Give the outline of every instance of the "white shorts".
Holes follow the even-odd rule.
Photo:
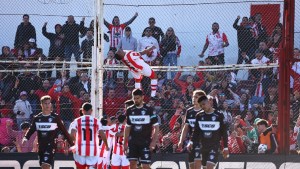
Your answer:
[[[130,165],[128,158],[127,160],[126,155],[124,155],[112,154],[111,165],[114,166],[129,166],[129,163]]]
[[[75,163],[77,163],[81,165],[85,165],[92,166],[96,165],[98,162],[98,158],[100,157],[96,156],[81,156],[77,154],[73,154],[73,156]]]
[[[144,76],[149,77],[150,77],[152,72],[152,70],[150,66],[141,59],[137,61],[136,60],[136,64],[137,64],[143,67],[143,69],[141,70],[139,70],[136,72],[132,70],[130,70],[131,73],[135,80],[136,79],[141,79],[143,74]]]

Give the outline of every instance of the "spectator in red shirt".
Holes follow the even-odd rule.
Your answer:
[[[228,138],[228,147],[230,154],[238,154],[245,153],[246,148],[245,147],[241,138],[237,136],[237,132],[235,131],[231,131],[231,133],[229,137]]]
[[[62,88],[62,91],[58,92],[56,90],[59,85],[53,85],[53,86],[49,91],[49,93],[48,93],[51,97],[56,103],[56,113],[59,114],[64,123],[66,127],[67,128],[68,128],[70,124],[75,118],[79,117],[79,110],[82,104],[82,101],[71,94],[69,86],[65,84]]]
[[[194,81],[193,77],[192,75],[188,75],[186,79],[186,81],[180,80],[181,72],[178,72],[175,77],[174,80],[174,81],[177,85],[181,87],[182,94],[185,94],[188,86],[191,85],[196,89],[201,87],[204,83],[204,77],[202,72],[198,72],[196,73],[199,78],[199,81],[195,82]]]
[[[117,115],[116,114],[120,109],[121,108],[125,107],[123,106],[122,105],[127,98],[121,97],[119,98],[115,97],[115,90],[113,89],[109,89],[107,96],[104,99],[103,104],[103,108],[104,112],[108,117],[113,116]]]
[[[120,24],[120,21],[118,16],[114,16],[113,21],[112,19],[112,24],[108,23],[104,18],[104,23],[107,28],[109,29],[110,37],[110,48],[112,48],[116,49],[120,41],[123,36],[123,32],[126,26],[130,25],[136,18],[138,15],[137,11],[134,16],[128,21],[122,24]]]
[[[34,94],[37,95],[38,99],[38,100],[42,99],[40,98],[46,95],[48,95],[48,92],[50,88],[50,84],[49,80],[44,80],[42,86],[42,88],[41,88],[37,90],[36,90]]]

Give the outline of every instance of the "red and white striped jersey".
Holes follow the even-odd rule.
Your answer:
[[[124,28],[127,26],[124,24],[120,24],[122,25],[117,26],[110,24],[108,30],[109,28],[110,34],[110,47],[115,47],[116,49],[120,41],[123,36]]]
[[[81,156],[99,156],[99,141],[98,134],[99,130],[102,130],[102,126],[99,120],[89,115],[85,115],[76,119],[72,122],[70,126],[70,130],[74,129],[77,130],[76,135],[76,140],[75,145],[76,151],[75,153]]]
[[[135,72],[138,72],[142,70],[143,68],[144,67],[139,64],[140,62],[144,62],[139,52],[137,52],[129,50],[124,50],[125,54],[126,53],[123,59],[122,60],[123,63],[131,70]]]
[[[214,34],[212,31],[211,33],[207,35],[206,39],[206,43],[208,43],[209,54],[207,55],[212,56],[216,56],[224,53],[224,47],[222,46],[224,42],[228,43],[228,40],[226,34],[222,32],[218,32]]]
[[[105,131],[106,136],[108,145],[111,151],[113,144],[113,140],[115,135],[117,131],[116,129],[116,125],[114,124],[110,126],[103,126],[103,128]],[[100,157],[104,157],[104,158],[108,157],[109,159],[110,155],[110,151],[106,151],[106,146],[102,140],[102,142],[100,146]]]
[[[113,153],[116,154],[120,155],[124,155],[124,145],[123,143],[124,137],[122,136],[119,137],[115,136],[113,142],[114,143],[113,148]],[[118,132],[123,132],[125,129],[125,125],[121,124],[117,124],[116,127],[118,130]]]

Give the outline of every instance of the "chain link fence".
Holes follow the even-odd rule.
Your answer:
[[[153,67],[158,76],[158,85],[155,99],[150,97],[150,78],[144,77],[142,83],[142,87],[146,95],[145,102],[154,109],[159,118],[160,124],[160,138],[157,151],[163,153],[181,153],[186,152],[185,147],[176,147],[184,121],[184,116],[188,107],[192,106],[192,92],[197,89],[201,89],[216,98],[218,107],[225,116],[228,126],[230,153],[257,153],[257,148],[259,144],[255,123],[258,118],[267,120],[273,132],[277,134],[276,130],[278,110],[278,67],[279,47],[282,40],[283,1],[240,1],[236,0],[204,1],[193,0],[163,1],[151,0],[142,1],[133,0],[129,2],[120,0],[104,2],[104,12],[103,69],[104,73],[103,86],[103,113],[109,116],[116,116],[124,111],[124,101],[131,99],[131,92],[134,88],[134,80],[130,72],[119,63],[114,57],[114,52],[118,49],[141,51],[150,46],[156,45],[157,49],[150,57],[143,56],[144,60]],[[0,80],[1,98],[1,124],[5,129],[6,123],[6,117],[14,121],[13,130],[21,130],[20,124],[24,121],[30,121],[31,117],[40,112],[39,99],[44,95],[49,94],[53,100],[53,111],[59,113],[67,127],[70,122],[79,115],[79,109],[82,103],[90,101],[91,83],[91,59],[93,42],[93,1],[65,0],[37,0],[25,4],[16,1],[3,5],[8,7],[1,11],[1,23],[3,23],[0,43],[2,47]],[[291,132],[285,135],[291,138],[291,153],[297,153],[297,138],[299,122],[299,92],[295,90],[299,73],[298,64],[295,62],[293,76],[295,81],[291,83]],[[5,132],[4,128],[0,145],[18,151],[17,137],[9,137],[10,133]],[[299,20],[299,2],[296,0],[295,39],[295,48],[299,47]],[[34,26],[34,33],[24,26],[24,22],[29,22]],[[300,58],[299,50],[295,50],[295,57]],[[24,112],[25,116],[21,117],[19,113]],[[77,22],[70,24],[73,20]]]

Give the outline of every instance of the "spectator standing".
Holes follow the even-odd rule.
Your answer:
[[[153,31],[153,35],[152,35],[158,42],[159,44],[160,42],[160,38],[161,40],[164,36],[164,34],[161,28],[154,25],[156,24],[155,18],[151,17],[150,16],[148,23],[149,23],[149,27],[146,27],[143,32],[142,35],[142,37],[145,36],[145,32],[147,28],[151,28]]]
[[[122,106],[121,106],[127,98],[120,97],[119,99],[119,97],[115,97],[115,90],[113,89],[109,89],[108,93],[106,97],[104,97],[103,106],[104,113],[109,117],[113,116],[117,115],[116,114]]]
[[[106,80],[106,84],[105,86],[111,87],[115,87],[116,84],[115,83],[117,79],[117,71],[113,70],[106,70],[104,73],[104,80]],[[108,66],[109,65],[117,65],[118,63],[118,61],[114,58],[115,54],[113,50],[109,50],[107,54],[107,58],[104,61],[104,65]]]
[[[117,48],[120,41],[123,35],[123,32],[126,26],[130,25],[136,18],[138,15],[137,11],[134,16],[128,21],[122,24],[120,24],[120,21],[118,16],[114,16],[113,21],[112,19],[112,24],[108,23],[104,18],[104,23],[107,28],[109,29],[110,37],[110,48],[114,48],[115,49]]]
[[[36,33],[35,28],[29,21],[29,16],[28,14],[24,14],[23,17],[23,22],[18,26],[17,31],[15,36],[15,40],[14,45],[16,49],[17,49],[23,46],[25,42],[26,44],[30,38],[32,38],[36,40]]]
[[[216,65],[225,64],[224,56],[225,58],[224,52],[224,48],[230,45],[229,44],[227,37],[225,33],[219,31],[219,24],[215,22],[215,23],[212,24],[212,28],[213,32],[207,35],[205,44],[201,53],[201,54],[198,56],[203,57],[205,52],[209,47],[209,52],[208,57],[211,61],[213,65]]]
[[[80,52],[84,53],[83,54],[83,61],[86,62],[91,62],[92,56],[92,48],[94,45],[94,40],[93,31],[89,30],[86,33],[86,39],[82,41],[81,46]]]
[[[33,112],[32,113],[32,109],[31,105],[27,99],[27,93],[26,91],[22,91],[20,94],[20,99],[16,101],[13,111],[14,111],[14,114],[16,114],[17,124],[19,128],[21,125],[21,123],[26,122],[24,121],[30,122],[30,118]]]
[[[181,45],[179,39],[176,35],[174,29],[171,27],[170,26],[167,30],[166,35],[165,35],[160,43],[160,53],[163,58],[163,66],[177,66],[177,58],[181,57],[180,56],[181,50]],[[174,78],[176,73],[175,72],[171,72],[171,79],[173,79]],[[177,49],[176,47],[177,45]],[[167,78],[166,76],[165,78]]]
[[[82,73],[80,78],[80,82],[77,84],[78,88],[77,90],[80,91],[84,90],[86,93],[90,93],[91,91],[91,82],[89,80],[88,74],[86,73]],[[75,96],[79,96],[79,92],[75,93],[77,95]]]
[[[247,60],[251,60],[254,59],[253,53],[255,50],[255,40],[251,31],[252,29],[251,25],[249,24],[248,19],[247,17],[243,17],[241,22],[240,25],[237,25],[238,21],[240,20],[240,16],[238,16],[233,25],[233,27],[237,30],[238,46],[239,49],[238,56],[237,64],[240,64],[244,61],[242,60],[246,60],[246,55],[249,57]],[[247,61],[245,62],[248,63]],[[245,54],[242,54],[243,53]]]
[[[155,47],[151,53],[149,54],[143,54],[142,57],[146,63],[150,63],[155,60],[158,55],[159,47],[157,40],[152,36],[153,32],[154,31],[150,28],[147,28],[145,31],[145,36],[141,38],[138,42],[138,51],[142,51],[148,48],[153,46]]]
[[[65,51],[65,61],[70,61],[73,53],[76,61],[80,61],[80,54],[79,49],[80,51],[79,38],[79,33],[83,34],[85,30],[84,23],[85,19],[83,16],[82,20],[79,25],[75,23],[74,16],[70,15],[69,14],[68,19],[64,25],[63,24],[62,31],[61,31],[64,36],[64,40],[65,48],[64,53]]]
[[[263,41],[266,41],[268,37],[267,31],[266,27],[262,24],[262,14],[260,13],[256,13],[254,16],[254,21],[253,30],[254,28],[256,33],[257,31],[257,43],[259,43]]]
[[[122,37],[119,44],[118,45],[118,49],[128,50],[137,51],[137,42],[136,38],[133,37],[132,34],[131,28],[127,26],[125,29],[125,37]],[[124,70],[126,71],[123,71],[124,75],[124,78],[125,84],[128,80],[128,70]]]
[[[57,60],[62,61],[64,58],[64,51],[65,47],[64,40],[64,35],[62,32],[62,27],[60,24],[56,24],[54,28],[55,28],[55,33],[51,33],[47,32],[47,27],[46,29],[47,23],[48,22],[45,22],[43,27],[42,30],[43,35],[48,39],[49,39],[50,43],[48,58],[48,60]]]
[[[132,31],[130,27],[128,25],[125,29],[125,36],[121,38],[120,42],[119,42],[117,50],[118,49],[129,50],[137,51],[137,42],[136,37],[135,39],[132,35]]]

